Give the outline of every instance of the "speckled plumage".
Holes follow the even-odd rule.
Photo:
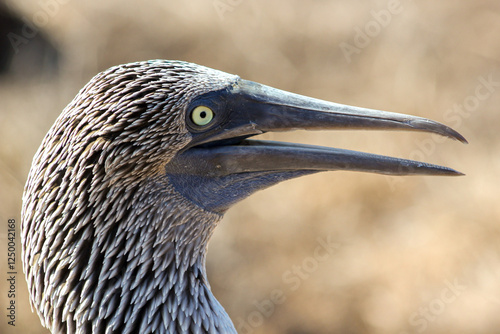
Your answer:
[[[43,325],[55,333],[235,333],[231,320],[212,294],[205,274],[205,255],[208,241],[221,216],[204,210],[179,195],[163,175],[162,168],[191,139],[184,122],[185,105],[197,94],[231,85],[238,77],[189,63],[159,60],[116,66],[95,76],[64,110],[46,136],[34,158],[23,198],[21,235],[23,248],[23,262],[32,305],[40,317]]]
[[[40,317],[43,325],[56,333],[236,333],[229,317],[210,291],[205,272],[205,260],[208,241],[225,211],[235,203],[255,192],[285,180],[322,171],[343,169],[397,175],[462,175],[453,169],[420,162],[340,149],[247,139],[252,136],[271,131],[359,128],[400,129],[432,132],[466,142],[464,137],[445,125],[419,117],[343,105],[293,94],[191,63],[157,60],[116,66],[95,76],[64,110],[46,136],[34,158],[23,197],[21,232],[24,266],[32,305]]]

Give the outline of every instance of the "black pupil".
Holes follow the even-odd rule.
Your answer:
[[[200,116],[203,120],[207,115],[208,114],[204,111],[203,110],[200,114]]]

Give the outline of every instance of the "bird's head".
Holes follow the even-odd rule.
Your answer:
[[[447,126],[422,118],[331,103],[290,93],[242,79],[236,76],[186,62],[154,60],[113,67],[95,76],[64,110],[45,138],[34,159],[23,198],[22,229],[23,261],[33,302],[49,327],[58,319],[74,327],[93,321],[92,328],[111,324],[117,328],[123,328],[123,315],[119,312],[125,300],[135,300],[145,293],[153,300],[157,289],[164,288],[182,276],[170,273],[149,275],[151,271],[163,272],[174,261],[176,270],[191,265],[199,255],[202,259],[214,224],[230,206],[258,190],[294,177],[329,170],[349,170],[401,175],[409,174],[460,175],[452,169],[419,162],[339,149],[247,139],[252,136],[272,131],[356,128],[415,130],[432,132],[466,142],[462,136]],[[183,268],[194,277],[204,277],[204,270]],[[182,251],[190,248],[188,260],[182,258]],[[140,287],[140,282],[149,282],[146,293]],[[151,303],[156,306],[167,301],[162,299]],[[99,320],[94,321],[95,312],[99,313]],[[175,291],[176,299],[184,293]]]
[[[223,213],[227,208],[255,191],[289,178],[320,171],[333,170],[351,170],[399,175],[412,174],[454,175],[460,174],[448,168],[412,161],[338,149],[263,141],[247,140],[252,136],[272,131],[356,128],[416,130],[432,132],[466,142],[462,136],[447,126],[423,118],[332,103],[294,94],[242,79],[236,76],[187,62],[156,60],[116,66],[97,75],[79,93],[63,112],[45,139],[37,160],[52,168],[71,170],[74,176],[86,175],[109,186],[117,184],[127,188],[154,176],[165,176],[178,192],[197,205],[209,211]]]

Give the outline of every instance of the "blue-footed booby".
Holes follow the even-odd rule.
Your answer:
[[[232,205],[257,191],[285,180],[323,171],[348,170],[397,175],[421,174],[432,175],[461,175],[457,170],[414,161],[334,148],[249,139],[253,136],[272,131],[350,129],[394,129],[432,132],[464,142],[465,138],[449,127],[424,118],[333,103],[298,95],[253,82],[213,69],[181,61],[152,60],[115,66],[95,76],[62,112],[45,137],[34,158],[23,196],[21,233],[23,253],[22,258],[32,306],[39,316],[43,325],[55,333],[236,333],[235,328],[227,313],[212,293],[206,275],[205,262],[207,246],[213,232],[225,213]]]

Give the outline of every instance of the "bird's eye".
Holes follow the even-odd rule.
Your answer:
[[[198,107],[194,108],[191,114],[191,119],[194,124],[200,126],[204,126],[208,124],[213,120],[214,116],[214,115],[213,111],[209,108],[205,106],[196,106]]]

